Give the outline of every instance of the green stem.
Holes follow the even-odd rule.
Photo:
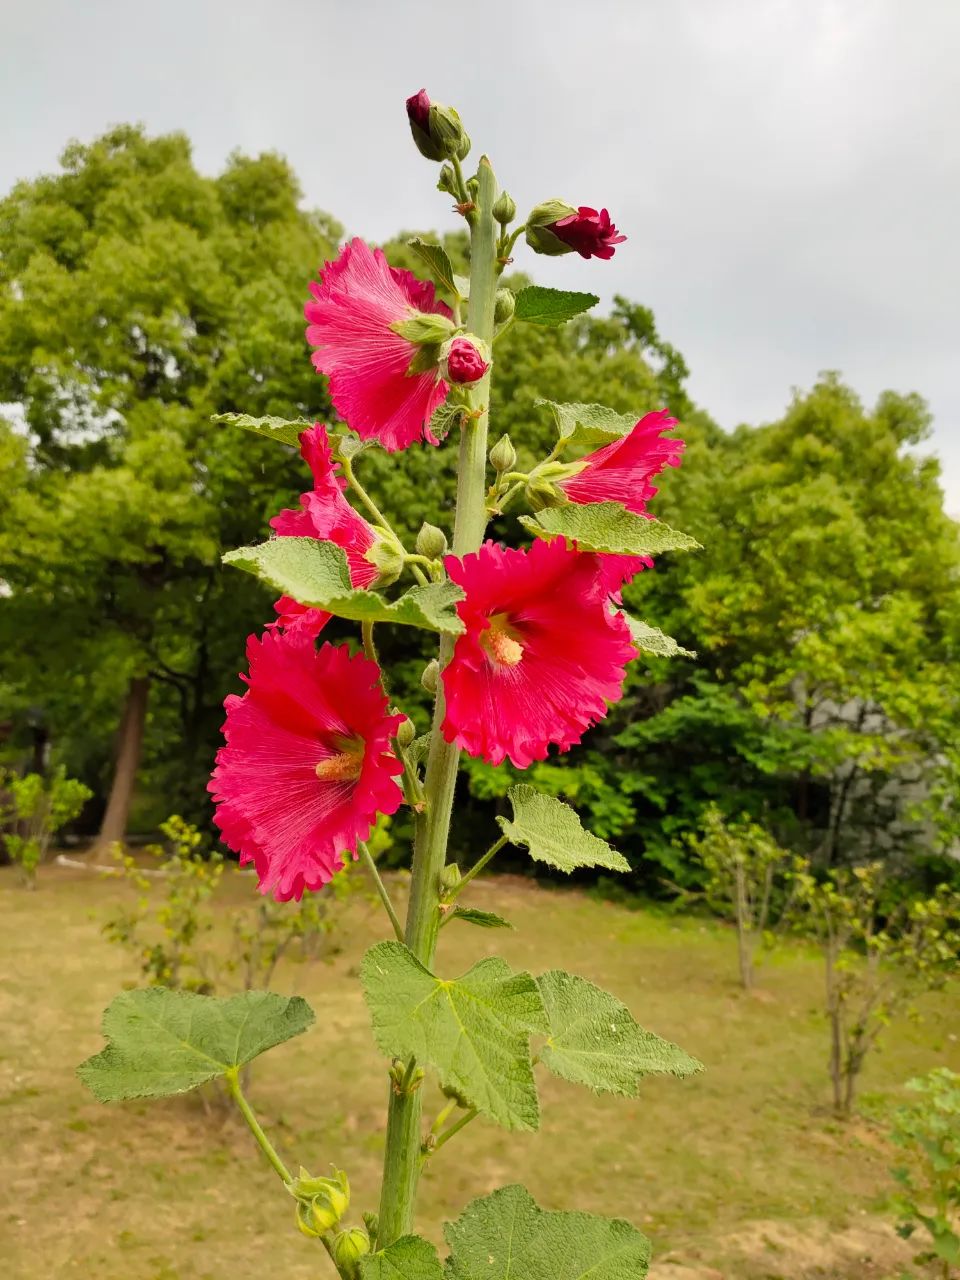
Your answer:
[[[396,936],[399,941],[404,942],[404,934],[402,925],[394,908],[388,892],[368,847],[364,841],[359,841],[357,847],[374,881],[376,889],[393,927]]]
[[[362,621],[361,628],[362,646],[366,658],[379,666],[377,653],[374,638],[374,623],[371,621]]]
[[[425,778],[425,809],[417,818],[409,907],[406,926],[406,944],[427,968],[433,963],[440,921],[439,901],[440,875],[445,862],[460,749],[445,741],[440,730],[445,714],[442,680],[435,701],[432,737]],[[383,1248],[412,1229],[420,1162],[421,1090],[390,1095],[380,1212],[379,1247]],[[470,388],[470,404],[475,413],[462,427],[459,457],[457,503],[452,549],[458,557],[479,549],[486,527],[485,489],[490,380],[489,372]],[[471,286],[467,321],[469,331],[486,342],[492,342],[497,281],[497,228],[491,211],[498,192],[495,176],[487,158],[482,156],[478,170],[479,186],[475,210],[471,218]],[[445,636],[441,642],[439,658],[441,670],[451,658],[455,640]]]
[[[446,1130],[438,1136],[433,1144],[425,1154],[429,1155],[434,1153],[468,1124],[478,1116],[477,1110],[471,1109]]]
[[[268,1138],[243,1094],[239,1083],[238,1070],[234,1068],[227,1072],[225,1077],[228,1089],[257,1142],[272,1166],[286,1185],[292,1184],[293,1178]]]
[[[452,902],[469,882],[474,879],[477,875],[492,859],[508,841],[508,837],[504,835],[493,844],[462,877],[454,889],[447,892],[446,902]]]

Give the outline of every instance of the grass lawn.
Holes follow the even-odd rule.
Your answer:
[[[816,954],[792,947],[769,956],[760,972],[761,992],[748,998],[737,989],[735,942],[730,930],[696,920],[664,918],[510,878],[490,878],[476,885],[469,903],[503,913],[517,925],[515,934],[454,924],[444,931],[439,971],[454,976],[483,954],[500,952],[517,968],[571,968],[617,993],[645,1026],[679,1043],[706,1063],[706,1073],[686,1081],[651,1079],[637,1101],[595,1096],[542,1074],[543,1129],[514,1138],[479,1119],[432,1159],[423,1184],[421,1228],[438,1240],[440,1223],[474,1196],[522,1180],[544,1207],[585,1209],[630,1218],[654,1239],[656,1280],[882,1280],[897,1276],[912,1251],[895,1238],[883,1206],[894,1156],[885,1141],[883,1119],[909,1077],[942,1064],[960,1070],[960,991],[924,999],[924,1020],[889,1027],[865,1073],[862,1117],[843,1126],[829,1115],[821,973]],[[0,1008],[4,1033],[0,1042],[0,1252],[6,1280],[64,1277],[103,1280],[301,1280],[333,1274],[318,1243],[301,1237],[293,1223],[293,1206],[244,1127],[228,1113],[206,1114],[196,1097],[104,1107],[87,1095],[73,1074],[76,1063],[101,1047],[101,1009],[137,972],[129,955],[101,938],[101,925],[128,888],[107,877],[48,866],[35,893],[21,891],[10,869],[0,870]],[[355,970],[365,947],[385,934],[378,911],[352,905],[344,949],[332,964],[282,965],[272,987],[305,995],[318,1013],[315,1029],[268,1054],[257,1066],[249,1096],[289,1166],[302,1163],[318,1174],[335,1162],[350,1173],[356,1209],[375,1208],[387,1082],[385,1064],[373,1047]],[[231,872],[217,902],[225,924],[237,896],[253,893],[252,880]],[[441,1096],[427,1078],[426,1111],[435,1113]]]

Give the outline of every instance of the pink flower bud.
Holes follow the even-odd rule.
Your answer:
[[[482,378],[490,367],[489,361],[485,360],[481,351],[475,341],[464,337],[457,337],[451,341],[445,355],[446,376],[452,383],[473,383]]]
[[[408,117],[411,123],[416,125],[425,132],[429,132],[429,114],[431,103],[424,87],[419,92],[406,99],[406,109]]]
[[[617,228],[612,222],[607,209],[597,210],[582,205],[577,212],[549,224],[549,231],[567,246],[585,258],[596,257],[609,260],[614,254],[614,246],[625,241],[626,237],[617,233]]]

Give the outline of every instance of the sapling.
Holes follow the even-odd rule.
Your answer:
[[[909,1008],[920,993],[940,988],[957,970],[960,953],[960,894],[943,883],[930,897],[896,897],[882,864],[875,862],[848,869],[843,867],[820,879],[807,868],[797,872],[797,903],[822,947],[824,959],[826,1013],[830,1031],[829,1067],[834,1109],[838,1116],[848,1117],[853,1108],[858,1080],[868,1055],[893,1017]]]
[[[78,780],[67,777],[64,766],[52,770],[48,778],[36,772],[20,775],[12,770],[0,777],[0,826],[9,825],[13,828],[2,836],[8,855],[19,866],[23,885],[30,889],[36,888],[38,868],[46,858],[53,837],[59,830],[78,815],[92,794],[91,790]]]
[[[891,1135],[893,1142],[904,1150],[908,1161],[892,1170],[900,1189],[893,1202],[901,1218],[897,1233],[909,1240],[920,1226],[929,1237],[930,1245],[914,1258],[915,1263],[932,1265],[942,1280],[949,1280],[960,1275],[960,1076],[947,1068],[937,1068],[924,1077],[910,1080],[905,1087],[916,1096],[909,1104],[899,1108],[894,1117]]]
[[[256,872],[261,891],[283,901],[326,891],[349,855],[367,864],[383,906],[387,934],[364,955],[359,978],[385,1068],[386,1115],[380,1204],[357,1207],[349,1197],[349,1151],[330,1151],[332,1173],[288,1169],[244,1095],[239,1073],[252,1058],[307,1029],[314,1015],[304,1000],[254,990],[225,1000],[156,988],[120,995],[105,1012],[106,1048],[79,1068],[82,1078],[100,1100],[166,1095],[220,1076],[296,1208],[292,1218],[346,1280],[548,1277],[633,1280],[646,1274],[650,1243],[628,1222],[540,1208],[520,1185],[474,1199],[445,1229],[448,1262],[416,1231],[418,1186],[425,1164],[455,1159],[456,1140],[468,1124],[494,1122],[519,1135],[540,1126],[537,1071],[600,1091],[635,1097],[650,1073],[693,1074],[700,1065],[682,1049],[641,1028],[620,1000],[583,978],[557,969],[534,975],[487,955],[458,977],[449,973],[440,945],[450,929],[506,923],[468,905],[474,879],[508,842],[554,868],[630,870],[623,856],[583,828],[572,808],[526,784],[510,787],[511,817],[501,816],[485,853],[463,872],[447,856],[460,754],[522,769],[576,744],[622,695],[627,667],[639,649],[678,653],[676,642],[622,610],[621,589],[659,553],[694,549],[695,540],[653,519],[647,508],[658,472],[680,462],[683,446],[668,411],[625,414],[597,404],[547,404],[558,431],[548,456],[523,472],[509,442],[498,441],[488,467],[491,386],[498,364],[497,338],[512,324],[559,326],[599,302],[596,294],[528,286],[514,293],[502,281],[521,236],[535,253],[609,260],[624,241],[606,210],[544,200],[520,223],[486,156],[467,174],[470,141],[456,112],[419,91],[406,102],[411,132],[421,154],[441,166],[439,184],[470,231],[470,279],[457,275],[440,243],[411,242],[430,280],[390,266],[383,253],[354,238],[309,286],[306,338],[340,420],[333,425],[228,414],[221,421],[301,449],[313,486],[272,520],[273,539],[226,554],[225,562],[267,583],[278,595],[271,624],[247,640],[246,690],[226,698],[225,741],[209,784],[222,839]],[[367,485],[366,454],[457,449],[457,500],[451,529],[425,528],[410,548]],[[390,673],[380,668],[377,637],[383,627],[415,627],[438,643],[422,682],[435,695],[432,723],[418,726],[392,700]],[[415,828],[408,898],[403,913],[368,848],[372,832],[404,804]],[[517,512],[524,545],[506,548],[486,536],[492,515]],[[334,644],[325,631],[331,615],[354,625],[354,640]]]
[[[714,910],[733,918],[737,930],[740,982],[747,991],[754,987],[756,949],[769,935],[770,928],[783,914],[788,901],[788,888],[796,856],[778,844],[766,829],[744,817],[739,821],[729,819],[715,806],[709,806],[701,817],[701,830],[684,838],[688,847],[701,864],[705,875],[704,897]]]

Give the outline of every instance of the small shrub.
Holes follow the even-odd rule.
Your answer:
[[[19,865],[24,886],[31,889],[36,887],[37,868],[46,858],[53,836],[67,823],[77,816],[92,793],[84,784],[67,776],[61,765],[45,779],[40,773],[17,774],[11,770],[0,776],[0,825],[11,825],[16,829],[4,833],[2,837],[11,860]]]
[[[930,1236],[930,1248],[921,1251],[913,1260],[918,1264],[935,1264],[939,1276],[946,1280],[960,1275],[960,1075],[941,1067],[924,1077],[909,1081],[906,1087],[917,1095],[915,1102],[899,1109],[895,1116],[891,1135],[893,1142],[909,1153],[909,1163],[891,1170],[901,1189],[893,1202],[901,1218],[898,1234],[910,1239],[919,1226]]]

